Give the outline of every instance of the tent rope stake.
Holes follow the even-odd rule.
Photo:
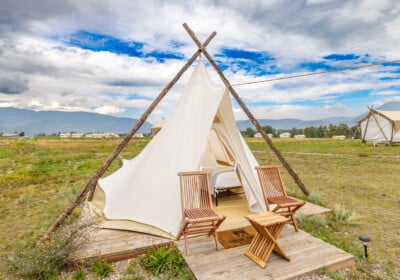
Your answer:
[[[201,53],[201,50],[197,50],[171,81],[161,92],[158,96],[140,118],[135,125],[104,163],[91,179],[88,182],[85,187],[77,196],[74,200],[69,206],[57,219],[39,240],[38,244],[42,244],[46,240],[47,240],[52,232],[63,223],[66,219],[78,205],[84,196],[89,192],[88,196],[88,200],[91,201],[93,197],[94,190],[97,183],[100,178],[107,170],[112,163],[118,156],[123,149],[131,139],[135,133],[136,133],[159,103],[176,83],[184,73],[192,64]],[[214,37],[215,37],[216,33],[215,31],[211,33],[204,43],[204,46],[207,46]]]
[[[194,33],[185,22],[183,26],[194,41],[200,50],[204,55],[213,67],[220,77],[225,85],[251,121],[256,128],[261,134],[266,142],[270,148],[275,154],[300,188],[307,197],[309,193],[305,186],[295,171],[291,167],[284,157],[274,145],[261,126],[233,88],[230,83],[217,65],[212,57],[198,39]]]

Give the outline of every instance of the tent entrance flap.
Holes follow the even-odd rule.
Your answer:
[[[232,153],[227,146],[220,135],[217,134],[214,127],[215,126],[213,123],[213,127],[210,131],[210,133],[208,139],[207,147],[205,153],[210,153],[214,158],[218,164],[224,165],[228,165],[233,166],[235,162],[235,159]]]

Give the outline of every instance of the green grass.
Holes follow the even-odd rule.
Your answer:
[[[105,261],[97,260],[99,261],[95,261],[93,265],[91,270],[92,274],[93,274],[101,278],[102,279],[108,276],[113,272],[114,272],[114,269],[111,263]]]
[[[98,140],[40,138],[36,140],[12,140],[0,138],[0,254],[8,254],[22,240],[37,240],[65,209],[112,152],[121,140],[116,139]],[[148,140],[133,139],[123,152],[124,157],[131,158],[141,150]],[[117,163],[113,163],[108,173],[117,168]]]
[[[338,213],[335,219],[328,218],[325,225],[307,221],[302,226],[309,224],[308,230],[319,237],[362,258],[362,247],[358,239],[359,235],[369,235],[372,240],[369,247],[370,256],[367,267],[379,266],[392,275],[400,275],[400,270],[397,265],[400,261],[400,234],[398,223],[400,208],[399,184],[400,180],[400,146],[382,146],[362,145],[359,140],[303,139],[273,139],[273,141],[296,172],[312,195],[310,199],[331,209],[338,208]],[[0,138],[0,257],[9,255],[21,241],[29,243],[37,240],[69,204],[121,141],[120,139],[73,139],[39,138],[35,140],[13,140]],[[280,164],[263,139],[247,139],[249,144],[260,164]],[[149,139],[133,139],[123,151],[124,158],[133,158],[146,144]],[[286,170],[282,169],[283,177],[287,188],[292,195],[303,196]],[[355,222],[347,223],[348,217],[349,213],[355,216]],[[119,164],[113,163],[107,174],[116,169]],[[0,268],[4,265],[0,262]]]
[[[184,259],[177,248],[172,244],[168,246],[157,248],[150,250],[143,256],[141,260],[141,264],[154,275],[158,275],[162,273],[167,274],[168,278],[187,279],[193,279]]]
[[[329,222],[332,229],[315,235],[321,234],[322,239],[330,240],[333,244],[360,257],[361,243],[358,239],[358,235],[368,235],[372,240],[369,246],[369,261],[377,264],[393,275],[400,275],[400,269],[397,264],[400,260],[400,233],[398,225],[398,220],[400,216],[400,192],[399,188],[400,176],[400,146],[382,146],[362,145],[359,140],[304,139],[298,140],[290,139],[288,140],[274,139],[274,143],[297,173],[311,194],[317,193],[319,203],[331,209],[335,209],[339,205],[344,208],[355,217],[356,223]],[[248,144],[254,152],[260,164],[279,164],[276,157],[262,140],[251,139]],[[285,169],[281,169],[287,189],[292,190],[292,195],[302,196],[301,192]]]
[[[66,221],[66,226],[58,228],[54,234],[50,238],[40,245],[31,240],[27,243],[22,240],[17,246],[11,254],[2,256],[2,269],[8,274],[19,277],[21,279],[32,279],[36,280],[45,279],[57,279],[60,274],[65,271],[70,262],[71,257],[76,250],[82,243],[82,238],[80,229],[86,225],[71,227],[72,218]]]

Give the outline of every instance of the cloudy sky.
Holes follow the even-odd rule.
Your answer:
[[[206,1],[116,0],[0,0],[0,107],[12,107],[37,110],[83,111],[138,118],[165,86],[196,50],[195,44],[182,26],[186,22],[202,42],[215,30],[217,34],[207,48],[232,84],[242,83],[392,61],[400,59],[400,2],[396,0],[259,0]],[[379,66],[235,87],[241,97],[257,118],[296,118],[308,120],[337,116],[356,116],[366,111],[368,106],[378,106],[391,101],[400,101],[400,63],[392,63]],[[185,74],[149,119],[153,123],[170,112],[189,76]],[[244,113],[235,105],[236,118],[245,119]],[[222,87],[221,80],[210,70],[215,83]]]

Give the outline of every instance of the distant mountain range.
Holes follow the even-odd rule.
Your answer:
[[[360,120],[368,113],[367,108],[365,113],[355,117],[335,117],[319,119],[315,120],[305,121],[297,119],[258,119],[259,123],[263,126],[268,125],[275,129],[284,130],[288,130],[294,128],[304,128],[314,126],[327,126],[330,124],[337,125],[341,124],[345,124],[351,127],[357,125],[357,122]],[[378,110],[391,111],[400,111],[400,102],[388,102],[379,107],[374,108]],[[245,130],[249,127],[254,128],[254,127],[250,120],[244,120],[242,121],[238,121],[237,124],[240,130]]]
[[[18,133],[23,132],[27,135],[36,135],[42,133],[49,135],[61,132],[79,132],[84,133],[111,132],[119,134],[129,133],[138,120],[131,118],[124,118],[116,117],[94,113],[80,112],[46,111],[37,111],[12,108],[0,108],[0,132],[12,133],[16,132]],[[151,124],[146,121],[139,130],[140,133],[150,133]]]
[[[46,111],[35,111],[23,109],[9,108],[0,108],[0,132],[10,133],[17,132],[23,132],[27,135],[35,135],[42,133],[49,135],[61,132],[79,132],[83,133],[106,132],[111,132],[119,134],[128,133],[132,128],[136,124],[137,120],[132,118],[124,118],[116,117],[94,113],[80,112]],[[366,113],[356,117],[339,117],[327,118],[309,121],[305,121],[297,119],[260,119],[258,120],[262,126],[269,125],[276,129],[282,129],[303,128],[313,126],[326,126],[330,124],[338,125],[339,124],[346,124],[353,127]],[[377,110],[400,111],[400,102],[390,102],[376,108]],[[249,127],[254,127],[249,120],[237,121],[239,129],[244,130]],[[146,121],[138,132],[149,133],[152,125]]]
[[[392,101],[394,102],[390,102],[386,103],[379,107],[373,109],[388,111],[400,111],[400,101]]]
[[[330,124],[336,125],[341,124],[346,124],[350,127],[356,125],[358,121],[362,118],[363,114],[359,117],[339,117],[327,118],[315,120],[305,121],[298,119],[258,119],[258,122],[263,126],[268,125],[275,129],[282,130],[288,130],[294,128],[304,128],[314,126],[318,127],[319,126],[327,126]],[[249,127],[254,128],[254,127],[250,120],[244,120],[242,121],[238,121],[237,124],[240,130],[245,130]]]

